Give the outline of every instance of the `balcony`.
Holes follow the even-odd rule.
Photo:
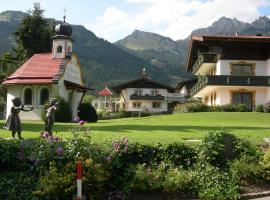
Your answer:
[[[190,94],[192,96],[198,92],[206,86],[253,86],[270,87],[270,76],[239,76],[221,75],[219,76],[208,75],[204,76],[198,76],[198,83],[191,89]]]
[[[134,94],[130,96],[130,100],[160,100],[160,101],[164,100],[164,96],[158,95],[154,96],[150,95],[134,95]]]
[[[187,99],[186,98],[183,94],[177,93],[168,93],[168,96],[165,97],[164,100],[170,102],[183,102]]]
[[[193,66],[192,68],[193,74],[197,74],[195,73],[204,65],[208,67],[206,70],[207,72],[209,67],[209,69],[210,69],[215,66],[215,65],[217,62],[217,54],[209,53],[200,53],[197,60]]]

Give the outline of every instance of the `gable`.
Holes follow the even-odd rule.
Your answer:
[[[82,66],[81,66],[78,58],[76,54],[73,54],[71,58],[66,64],[65,71],[63,75],[64,82],[65,81],[67,81],[71,83],[77,84],[83,86],[85,86],[84,78],[83,73]]]

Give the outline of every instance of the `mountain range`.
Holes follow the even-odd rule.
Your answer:
[[[74,50],[79,56],[82,64],[84,68],[86,80],[89,86],[99,89],[108,85],[112,85],[140,77],[142,68],[146,68],[150,77],[161,82],[174,86],[180,81],[192,77],[192,75],[185,72],[185,65],[188,47],[189,37],[183,40],[179,40],[175,41],[169,38],[153,33],[136,30],[129,35],[113,44],[103,39],[98,37],[91,31],[80,25],[72,25],[73,29],[73,37],[75,41],[74,46]],[[270,19],[267,17],[261,17],[251,23],[245,23],[235,19],[222,17],[209,27],[195,30],[190,34],[233,35],[237,32],[243,35],[254,35],[259,34],[266,35],[270,35]],[[0,55],[11,50],[15,42],[13,34],[23,18],[27,14],[19,11],[5,11],[0,14]]]

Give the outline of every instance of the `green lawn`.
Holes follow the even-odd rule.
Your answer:
[[[134,142],[149,143],[168,143],[180,141],[184,141],[187,139],[201,139],[209,130],[226,130],[240,137],[245,138],[257,144],[263,143],[263,138],[270,137],[270,114],[266,113],[219,113],[186,113],[170,115],[146,117],[147,118],[131,118],[112,120],[103,120],[96,123],[91,123],[87,124],[82,128],[90,128],[93,140],[97,142],[110,141],[120,138],[124,136],[128,137],[130,141]],[[38,137],[40,132],[43,128],[43,122],[23,122],[23,137],[28,138]],[[70,135],[69,131],[75,126],[80,126],[76,124],[57,123],[54,130],[56,134],[62,137],[69,137]],[[0,132],[0,137],[10,137],[10,132],[2,129]],[[3,127],[4,121],[0,121],[0,127]]]

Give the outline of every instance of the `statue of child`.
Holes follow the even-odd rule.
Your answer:
[[[50,136],[52,135],[52,131],[55,120],[55,111],[57,110],[58,102],[55,98],[51,98],[50,100],[48,109],[45,111],[47,111],[46,115],[45,124],[45,131],[47,131]]]
[[[21,135],[22,130],[21,121],[19,115],[20,111],[29,111],[33,110],[33,107],[32,107],[29,109],[25,109],[24,106],[21,101],[20,98],[16,97],[13,100],[12,98],[13,107],[12,105],[11,110],[6,123],[4,126],[4,128],[10,131],[12,131],[12,138],[16,139],[15,138],[15,136],[16,132],[17,132],[19,139],[23,139]]]

